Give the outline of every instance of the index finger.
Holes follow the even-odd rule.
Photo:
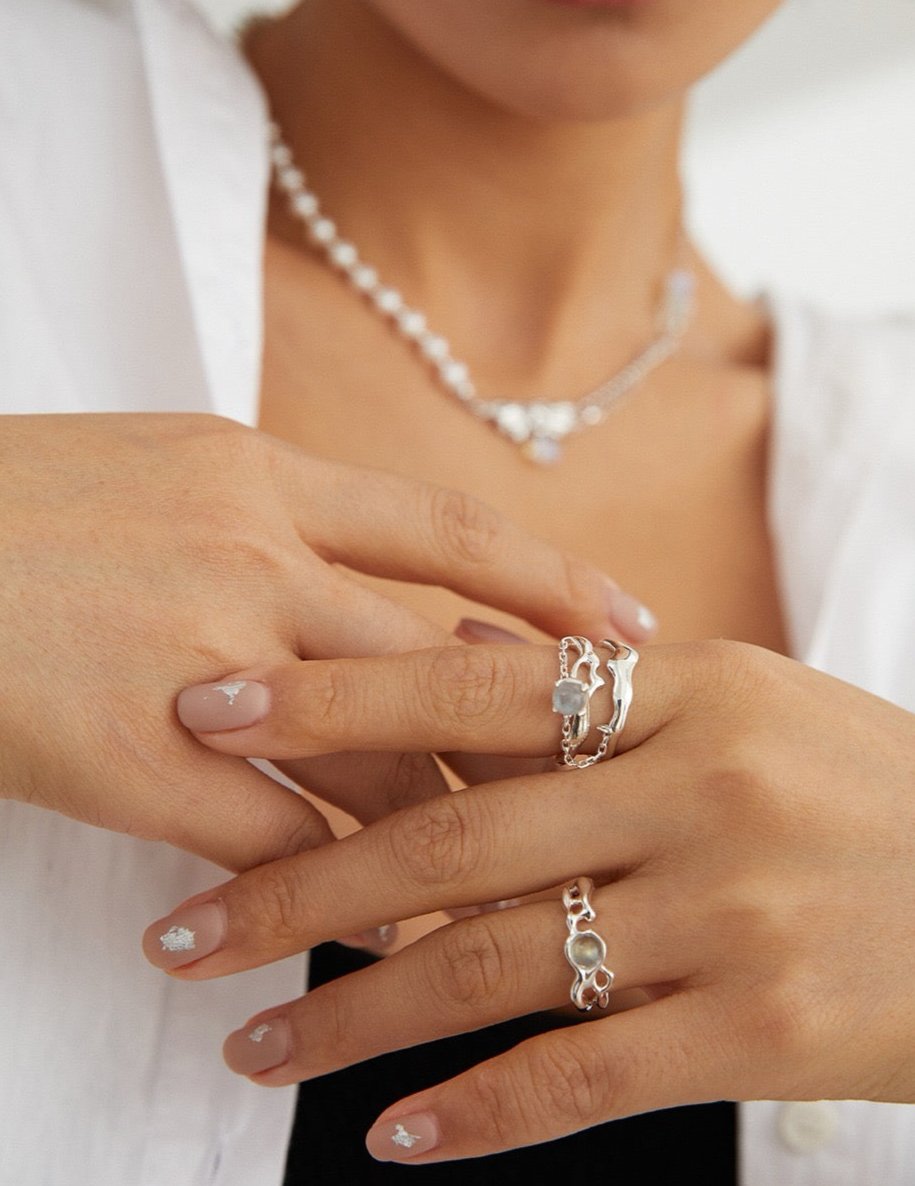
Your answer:
[[[448,588],[472,600],[513,614],[555,636],[571,632],[605,634],[609,625],[635,643],[651,637],[657,628],[652,613],[593,565],[526,532],[489,505],[464,492],[368,468],[345,466],[309,457],[289,445],[286,454],[290,463],[281,469],[287,503],[302,540],[324,557],[370,575]]]
[[[218,684],[186,688],[178,697],[179,719],[209,748],[241,756],[287,760],[356,749],[362,751],[452,752],[530,757],[550,755],[558,750],[562,722],[551,709],[552,688],[559,673],[555,646],[476,646],[439,648],[358,659],[292,661],[233,674]],[[670,673],[655,713],[645,716],[646,698],[657,656],[684,655],[684,646],[650,647],[636,672],[638,718],[658,729],[676,701],[679,667],[676,657],[660,660]],[[611,719],[609,686],[598,689],[590,705],[594,726]],[[631,723],[622,735],[620,750],[637,743],[639,731]],[[242,690],[233,705],[218,693],[227,683]],[[694,673],[700,660],[694,652],[687,661]]]

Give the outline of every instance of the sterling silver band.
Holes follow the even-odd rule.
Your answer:
[[[559,660],[560,678],[554,683],[552,709],[563,716],[563,722],[558,763],[572,768],[585,769],[614,753],[632,701],[632,673],[639,656],[634,648],[614,640],[602,639],[600,645],[611,653],[605,665],[613,678],[613,711],[609,723],[597,726],[601,737],[594,754],[578,756],[578,750],[590,732],[591,724],[590,701],[596,691],[607,682],[599,675],[601,661],[590,641],[583,636],[565,636],[559,643]],[[587,682],[580,676],[583,668],[588,670]],[[570,667],[570,654],[574,656]]]
[[[604,1010],[607,1006],[615,975],[604,964],[606,957],[606,945],[602,937],[587,925],[595,921],[596,913],[589,898],[593,890],[593,881],[587,877],[580,877],[563,888],[563,898],[569,935],[564,946],[565,957],[576,973],[570,992],[571,1001],[581,1012],[589,1012],[595,1005]]]
[[[639,653],[633,648],[623,643],[608,639],[603,639],[601,645],[611,651],[611,657],[606,661],[606,665],[613,677],[613,714],[608,725],[598,727],[604,732],[608,742],[606,750],[602,756],[611,757],[615,753],[621,732],[625,725],[633,697],[633,671],[639,659]]]

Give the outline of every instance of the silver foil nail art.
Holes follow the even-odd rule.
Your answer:
[[[221,685],[214,685],[214,691],[222,692],[227,697],[229,705],[233,706],[238,695],[247,685],[247,681],[242,680],[228,683]]]
[[[194,950],[196,945],[195,940],[195,932],[186,927],[174,925],[160,936],[160,943],[163,951],[176,952]]]
[[[408,1149],[409,1149],[422,1138],[418,1135],[409,1133],[402,1124],[397,1123],[395,1127],[395,1131],[391,1138],[393,1143]]]
[[[249,1040],[256,1043],[260,1043],[266,1034],[272,1032],[272,1028],[269,1024],[263,1023],[252,1030],[248,1035]]]

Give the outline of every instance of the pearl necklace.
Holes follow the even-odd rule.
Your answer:
[[[383,283],[376,270],[361,259],[355,246],[338,235],[335,223],[322,213],[318,198],[309,187],[277,125],[270,124],[271,158],[276,185],[286,197],[290,213],[303,224],[307,240],[337,269],[366,300],[429,365],[440,386],[470,412],[519,447],[527,459],[542,465],[555,464],[562,455],[562,441],[566,436],[601,423],[612,407],[678,350],[694,309],[694,273],[677,266],[667,274],[657,315],[658,333],[647,346],[618,372],[594,389],[576,400],[523,402],[503,399],[485,399],[478,396],[467,365],[453,356],[447,339],[429,328],[424,313],[407,305],[399,291]]]

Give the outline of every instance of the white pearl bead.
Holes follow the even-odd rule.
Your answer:
[[[305,190],[295,194],[291,200],[291,204],[292,208],[297,215],[303,218],[308,218],[317,214],[319,207],[318,199],[312,192]]]
[[[405,337],[412,339],[419,337],[426,329],[426,318],[421,312],[407,308],[401,311],[397,318],[398,327]]]
[[[277,180],[281,188],[288,192],[293,192],[301,188],[304,184],[304,176],[301,171],[293,166],[280,168],[277,172]]]
[[[439,371],[442,381],[450,387],[456,389],[459,384],[462,384],[469,379],[469,372],[466,364],[460,362],[455,360],[451,360],[441,366]]]
[[[424,357],[433,362],[442,362],[448,358],[449,352],[449,344],[444,337],[426,331],[419,337],[419,348]]]
[[[452,386],[452,390],[460,399],[465,401],[473,399],[477,394],[475,384],[468,378]]]
[[[334,265],[344,270],[351,268],[356,264],[358,258],[358,254],[354,245],[345,241],[338,241],[330,248],[329,253],[331,259]]]
[[[394,315],[399,312],[403,305],[403,299],[396,289],[386,287],[382,287],[375,292],[374,297],[374,302],[379,310],[384,313],[390,315]]]
[[[362,264],[354,268],[350,277],[351,281],[355,288],[362,292],[368,292],[375,288],[378,282],[378,275],[374,268],[364,264]]]
[[[331,243],[336,238],[336,227],[332,220],[325,218],[319,218],[310,224],[309,233],[312,239],[317,243],[326,245]]]
[[[292,165],[292,155],[290,149],[284,143],[278,143],[272,149],[271,156],[273,164],[278,168],[284,168]]]

